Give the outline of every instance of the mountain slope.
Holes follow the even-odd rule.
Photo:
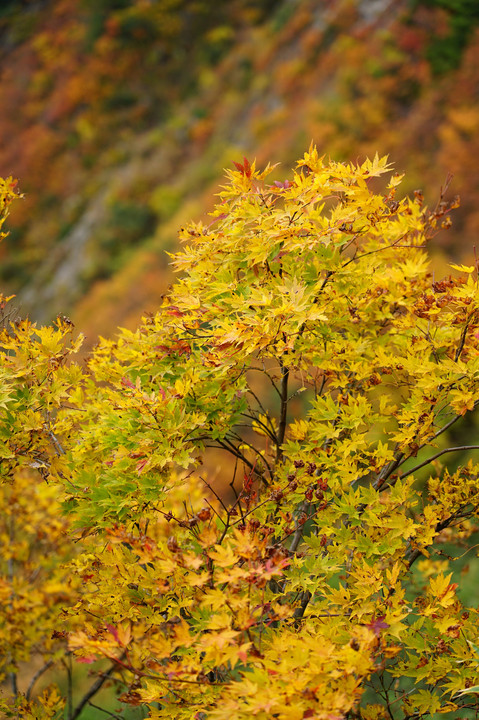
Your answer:
[[[399,172],[406,172],[405,192],[424,187],[428,203],[434,203],[449,172],[455,173],[451,194],[461,193],[462,205],[442,243],[454,257],[470,256],[479,225],[477,156],[479,115],[479,38],[474,4],[438,2],[344,0],[216,3],[164,0],[154,3],[120,0],[51,1],[10,3],[0,20],[4,104],[0,110],[0,173],[18,176],[26,197],[11,218],[12,233],[2,249],[1,280],[8,291],[17,292],[22,311],[44,322],[59,312],[71,314],[93,343],[97,335],[135,322],[142,311],[155,309],[170,279],[165,251],[175,248],[177,228],[187,219],[205,217],[221,181],[222,169],[245,155],[262,163],[281,160],[278,179],[314,140],[321,152],[341,160],[388,153]],[[468,32],[459,33],[466,17]]]

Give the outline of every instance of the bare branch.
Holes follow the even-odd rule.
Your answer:
[[[249,461],[246,457],[233,442],[230,438],[225,437],[223,441],[219,440],[218,442],[221,447],[229,452],[242,461],[261,481],[267,485],[269,484],[262,472],[256,468],[255,464]],[[265,464],[272,479],[273,477],[273,472],[265,457],[252,445],[238,436],[236,436],[236,439],[253,450],[261,459]]]
[[[225,511],[228,512],[228,509],[221,497],[219,496],[211,485],[203,476],[199,475],[199,477],[202,481],[216,498],[219,502]]]
[[[26,699],[29,700],[34,686],[36,682],[39,678],[45,672],[54,664],[54,660],[50,660],[44,664],[33,676],[26,691]]]
[[[256,423],[261,427],[262,427],[265,432],[270,440],[277,446],[277,439],[275,435],[269,426],[257,417],[253,415],[247,413],[243,413],[242,415],[252,420]],[[249,428],[250,426],[246,424],[241,427],[248,427]],[[238,425],[237,428],[242,426]]]
[[[261,401],[255,392],[249,386],[248,391],[248,393],[251,394],[256,401],[261,410],[262,410],[263,414],[267,415],[267,411],[264,407]],[[262,370],[260,371],[266,374],[269,374]],[[275,385],[275,389],[277,389]]]
[[[100,676],[97,679],[82,698],[68,719],[69,720],[76,720],[79,716],[85,706],[90,700],[101,688],[110,677],[117,667],[117,663],[113,662],[109,669]],[[125,656],[125,652],[118,659],[120,662]]]
[[[452,452],[464,451],[468,450],[479,449],[479,445],[472,445],[468,446],[467,445],[463,446],[459,446],[445,449],[440,451],[426,460],[419,464],[414,467],[401,475],[399,479],[402,479],[413,473],[419,469],[427,465],[433,461],[444,454]]]
[[[278,395],[279,396],[281,396],[280,391],[277,386],[273,379],[263,366],[263,368],[255,367],[254,368],[253,366],[248,369],[260,372],[266,376],[269,380],[272,386]],[[251,390],[251,388],[248,388],[248,392],[252,394],[254,397],[254,393]]]

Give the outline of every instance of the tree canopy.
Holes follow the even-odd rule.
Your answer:
[[[288,179],[270,182],[271,165],[262,172],[245,158],[229,173],[210,221],[181,227],[182,250],[172,257],[179,277],[156,314],[145,318],[137,331],[120,330],[113,339],[101,339],[83,367],[70,359],[80,346],[67,319],[61,317],[53,327],[37,328],[26,320],[5,321],[2,334],[1,475],[7,489],[28,477],[32,486],[50,489],[63,504],[70,542],[59,558],[51,551],[51,572],[57,583],[43,637],[30,636],[20,657],[14,650],[19,626],[35,612],[30,606],[19,612],[18,577],[33,581],[20,550],[4,568],[2,612],[9,616],[9,632],[0,630],[13,699],[4,700],[3,711],[29,718],[77,718],[94,694],[75,700],[52,687],[35,701],[15,686],[19,665],[34,651],[54,665],[65,655],[95,668],[117,688],[122,702],[143,708],[149,718],[321,720],[430,717],[438,713],[475,718],[475,687],[478,683],[477,609],[461,598],[460,555],[473,552],[479,494],[477,444],[450,445],[450,432],[479,402],[479,300],[477,266],[453,266],[451,276],[437,280],[431,272],[426,248],[459,202],[446,200],[446,186],[435,208],[427,210],[419,190],[411,198],[398,195],[401,178],[379,156],[358,164],[331,162],[311,146]],[[10,540],[32,525],[30,500],[11,523]],[[49,540],[61,521],[55,508],[43,526]],[[57,578],[58,567],[68,568],[68,579]],[[389,172],[388,183],[375,179]]]

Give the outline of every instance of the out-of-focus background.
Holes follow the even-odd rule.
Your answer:
[[[184,221],[206,219],[223,178],[223,169],[245,156],[261,165],[281,161],[276,173],[281,178],[313,141],[324,154],[338,160],[361,160],[367,155],[388,154],[397,171],[406,173],[404,192],[423,189],[427,203],[434,204],[449,172],[454,174],[449,194],[461,194],[462,206],[455,212],[452,230],[438,237],[435,264],[442,271],[448,259],[472,261],[479,228],[479,2],[475,0],[9,0],[0,5],[0,175],[17,177],[25,199],[15,205],[9,221],[10,234],[0,247],[0,288],[17,294],[19,313],[47,323],[59,313],[68,314],[92,345],[100,334],[112,334],[117,326],[134,326],[144,311],[154,311],[172,278],[166,253],[177,248],[176,231]]]

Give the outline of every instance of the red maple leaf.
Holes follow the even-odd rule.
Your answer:
[[[252,169],[250,164],[247,158],[243,156],[243,164],[233,161],[234,164],[238,171],[242,174],[249,178],[251,177],[252,173]]]

